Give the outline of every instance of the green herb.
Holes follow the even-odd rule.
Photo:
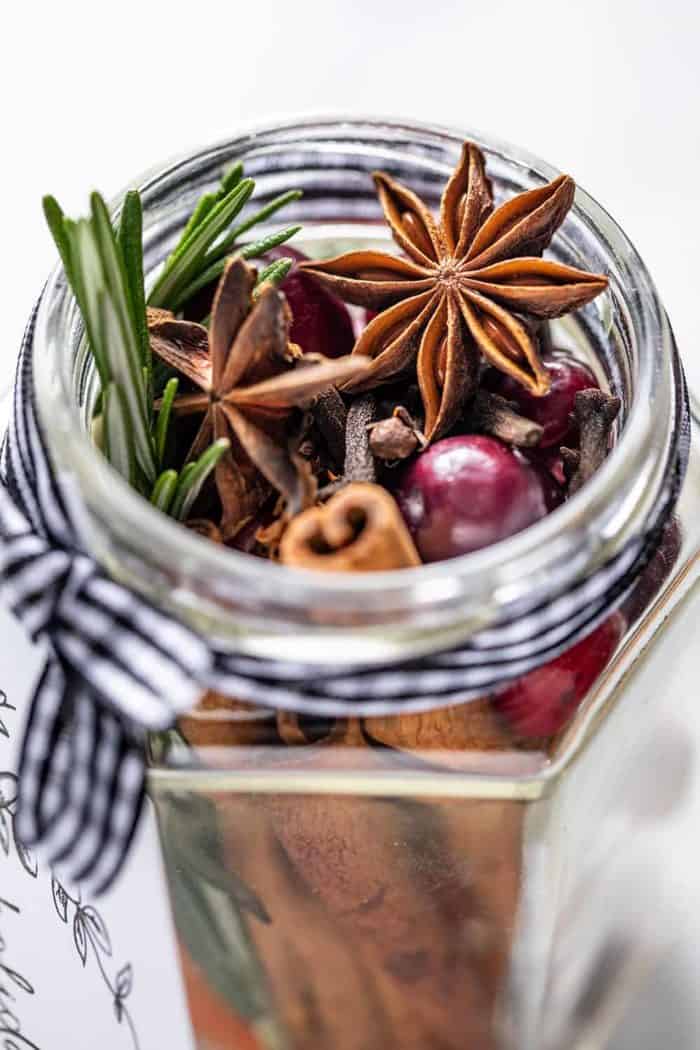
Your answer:
[[[303,192],[295,190],[279,196],[251,216],[243,223],[233,229],[222,242],[215,247],[209,254],[211,259],[222,258],[230,254],[235,250],[237,243],[242,235],[271,216],[286,205],[301,198]],[[283,242],[279,239],[279,234],[275,234],[269,248]],[[257,257],[255,252],[251,252],[245,257],[250,258]],[[292,228],[294,232],[298,231],[301,227],[297,226]],[[290,238],[294,233],[288,232],[286,239]],[[262,254],[265,249],[256,254]]]
[[[221,257],[199,273],[197,277],[184,289],[179,293],[171,306],[176,312],[199,291],[220,278],[224,271],[227,259]],[[300,230],[302,226],[296,225],[284,229],[248,245],[243,246],[239,253],[244,259],[252,259],[259,258],[275,247],[280,245],[288,240]],[[292,265],[292,260],[277,260],[286,264],[284,275],[288,272]]]
[[[178,377],[173,377],[166,383],[162,398],[161,405],[156,423],[155,436],[156,453],[159,465],[163,466],[172,411],[172,405],[178,393],[179,381]]]
[[[239,161],[223,175],[220,183],[219,200],[224,196],[239,183],[243,176],[244,169],[242,161]]]
[[[293,265],[293,261],[289,259],[280,259],[275,261],[261,271],[257,277],[256,286],[256,290],[261,288],[263,284],[268,283],[279,284],[286,276]]]
[[[150,499],[152,504],[164,513],[168,514],[176,491],[179,478],[177,470],[170,469],[161,473],[154,484]]]
[[[210,799],[194,793],[159,792],[157,804],[167,871],[179,938],[215,993],[250,1025],[256,1045],[280,1049],[290,1044],[270,1021],[272,1006],[265,973],[261,966],[249,928],[250,923],[268,924],[271,920],[265,905],[256,892],[238,877],[226,859],[220,824],[220,814]],[[180,736],[177,747],[187,761],[192,762],[192,753]],[[172,743],[177,731],[168,732],[169,759],[174,749]]]
[[[200,225],[216,204],[219,198],[217,193],[207,193],[200,198],[181,235],[177,248],[188,239],[190,234]],[[169,264],[175,254],[175,249],[166,262],[166,266]]]
[[[106,204],[98,193],[91,194],[89,217],[75,221],[67,218],[53,196],[44,197],[43,210],[84,321],[87,341],[102,385],[96,400],[93,433],[107,459],[128,482],[165,513],[184,521],[217,463],[230,446],[227,440],[216,441],[194,462],[185,463],[180,470],[165,469],[173,407],[180,383],[152,360],[144,288],[142,203],[139,192],[131,189],[125,196],[117,229],[113,227]],[[224,174],[217,190],[201,196],[148,299],[149,305],[178,310],[201,288],[220,277],[228,254],[238,250],[247,258],[256,258],[289,239],[301,227],[291,226],[239,247],[238,238],[300,196],[299,190],[282,194],[232,229],[231,224],[254,193],[254,181],[244,177],[240,162]],[[281,280],[291,265],[290,260],[278,260],[260,274],[267,280]],[[153,412],[154,388],[163,390],[158,413]]]
[[[177,471],[170,469],[162,473],[158,478],[153,488],[150,499],[152,504],[164,513],[169,514],[178,484],[179,478]]]
[[[168,260],[149,297],[149,303],[153,306],[168,308],[177,300],[179,295],[206,266],[206,253],[209,248],[240,211],[252,194],[254,187],[253,179],[245,179],[235,187],[205,215],[204,219],[184,237]]]
[[[169,257],[149,297],[150,305],[178,311],[198,290],[219,279],[224,269],[226,258],[238,251],[247,259],[257,258],[288,240],[300,230],[300,225],[290,226],[249,244],[238,244],[242,235],[269,218],[285,206],[301,197],[301,190],[292,190],[278,196],[223,236],[224,232],[253,194],[255,186],[253,179],[243,178],[243,169],[240,163],[223,176],[217,193],[208,193],[201,197],[175,248]]]
[[[182,522],[186,519],[205,482],[215,468],[222,456],[230,447],[230,442],[226,439],[218,439],[195,462],[187,464],[182,470],[170,511],[171,515]]]
[[[147,482],[152,483],[156,475],[156,463],[151,430],[151,410],[147,382],[144,376],[145,352],[139,310],[145,315],[145,309],[138,299],[137,289],[132,290],[128,273],[137,281],[132,246],[128,246],[129,268],[124,255],[125,247],[133,236],[140,219],[140,212],[130,200],[123,241],[117,240],[103,200],[97,193],[91,196],[91,216],[76,222],[68,221],[56,201],[49,197],[44,200],[44,210],[83,316],[90,346],[98,369],[104,394],[109,393],[110,410],[105,429],[105,447],[111,462],[134,485],[136,476],[133,462]],[[133,444],[134,461],[127,452],[123,435],[127,431]]]
[[[127,410],[122,393],[116,383],[111,383],[103,390],[102,415],[102,441],[104,454],[116,469],[133,485],[136,478],[134,445],[129,427]]]
[[[121,214],[118,235],[118,240],[123,256],[132,314],[135,328],[138,334],[140,355],[143,367],[147,370],[148,386],[150,387],[151,358],[144,288],[142,223],[142,208],[140,195],[136,190],[130,190],[126,194]]]

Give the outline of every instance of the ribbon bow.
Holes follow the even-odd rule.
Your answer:
[[[50,863],[64,862],[72,879],[84,881],[96,894],[110,884],[126,856],[144,798],[143,730],[164,729],[196,702],[213,659],[209,648],[197,634],[153,607],[138,595],[110,579],[81,548],[66,496],[52,470],[35,417],[30,365],[34,315],[25,334],[17,372],[13,413],[3,447],[1,471],[7,486],[0,485],[0,576],[3,598],[34,641],[45,642],[49,655],[32,700],[20,758],[17,825],[19,838],[28,846],[41,842]]]

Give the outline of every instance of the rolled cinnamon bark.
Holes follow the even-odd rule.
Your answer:
[[[390,747],[412,751],[473,751],[507,749],[513,746],[513,737],[499,719],[488,699],[484,698],[458,705],[440,708],[415,714],[403,714],[363,719],[365,733],[373,740]]]
[[[323,571],[354,572],[378,571],[412,567],[420,564],[420,559],[394,498],[381,486],[362,482],[350,484],[334,495],[325,505],[312,508],[294,518],[287,529],[280,545],[280,558],[284,564]]]
[[[295,1050],[384,1050],[388,1045],[417,1050],[432,1046],[452,1050],[473,1046],[485,1050],[495,1046],[491,1022],[517,902],[518,827],[504,818],[504,803],[446,802],[312,794],[299,796],[273,795],[221,799],[220,818],[226,852],[236,873],[265,903],[269,924],[250,919],[249,930],[281,1021]],[[366,747],[358,720],[347,720],[319,745],[289,747],[286,767],[314,773],[356,767],[356,748],[364,747],[362,768],[387,769],[387,753]],[[503,885],[499,891],[489,885],[494,876]],[[500,913],[491,904],[496,897]]]
[[[193,711],[180,717],[178,726],[188,743],[197,749],[245,747],[276,743],[276,729],[274,712],[254,707],[243,702],[214,691],[208,691],[202,697]]]

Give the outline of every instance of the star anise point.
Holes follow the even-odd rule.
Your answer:
[[[574,202],[575,185],[570,176],[560,175],[548,184],[522,193],[494,209],[491,185],[481,150],[472,142],[464,142],[457,165],[443,191],[438,222],[419,196],[383,171],[372,173],[378,196],[394,238],[406,257],[371,251],[355,251],[323,262],[311,261],[301,266],[344,300],[380,311],[359,337],[354,351],[370,355],[372,363],[364,375],[349,380],[344,389],[355,392],[392,380],[415,366],[425,410],[427,438],[434,441],[452,426],[476,385],[480,358],[515,377],[532,393],[543,396],[549,389],[549,375],[539,352],[537,324],[584,305],[607,288],[607,278],[540,258]]]
[[[288,514],[294,514],[314,501],[315,490],[308,463],[297,453],[290,427],[291,414],[311,402],[320,392],[361,373],[368,365],[366,359],[349,355],[344,358],[307,360],[289,340],[291,313],[284,294],[273,284],[261,285],[256,299],[252,297],[257,272],[238,256],[228,262],[214,298],[209,328],[156,313],[148,317],[153,352],[200,389],[197,393],[183,392],[173,401],[175,414],[204,414],[188,458],[193,459],[208,447],[212,439],[227,438],[231,447],[216,465],[215,480],[222,507],[221,531],[225,541],[237,533],[241,520],[256,513],[273,487],[285,498]]]

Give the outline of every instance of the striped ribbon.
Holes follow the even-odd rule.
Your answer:
[[[11,417],[0,460],[0,572],[5,600],[33,639],[46,647],[46,665],[33,694],[20,758],[18,834],[27,845],[41,844],[50,863],[61,862],[69,875],[97,894],[111,884],[128,852],[144,799],[144,734],[167,727],[208,688],[257,704],[324,715],[381,714],[420,710],[469,700],[550,660],[595,628],[625,596],[653,551],[680,489],[687,461],[689,434],[687,400],[677,429],[678,443],[676,469],[641,535],[592,576],[534,608],[519,609],[516,617],[479,631],[457,648],[389,666],[323,667],[264,659],[221,650],[123,585],[111,580],[82,546],[72,507],[74,492],[52,468],[36,416],[31,360],[36,309],[26,331],[19,357]]]

